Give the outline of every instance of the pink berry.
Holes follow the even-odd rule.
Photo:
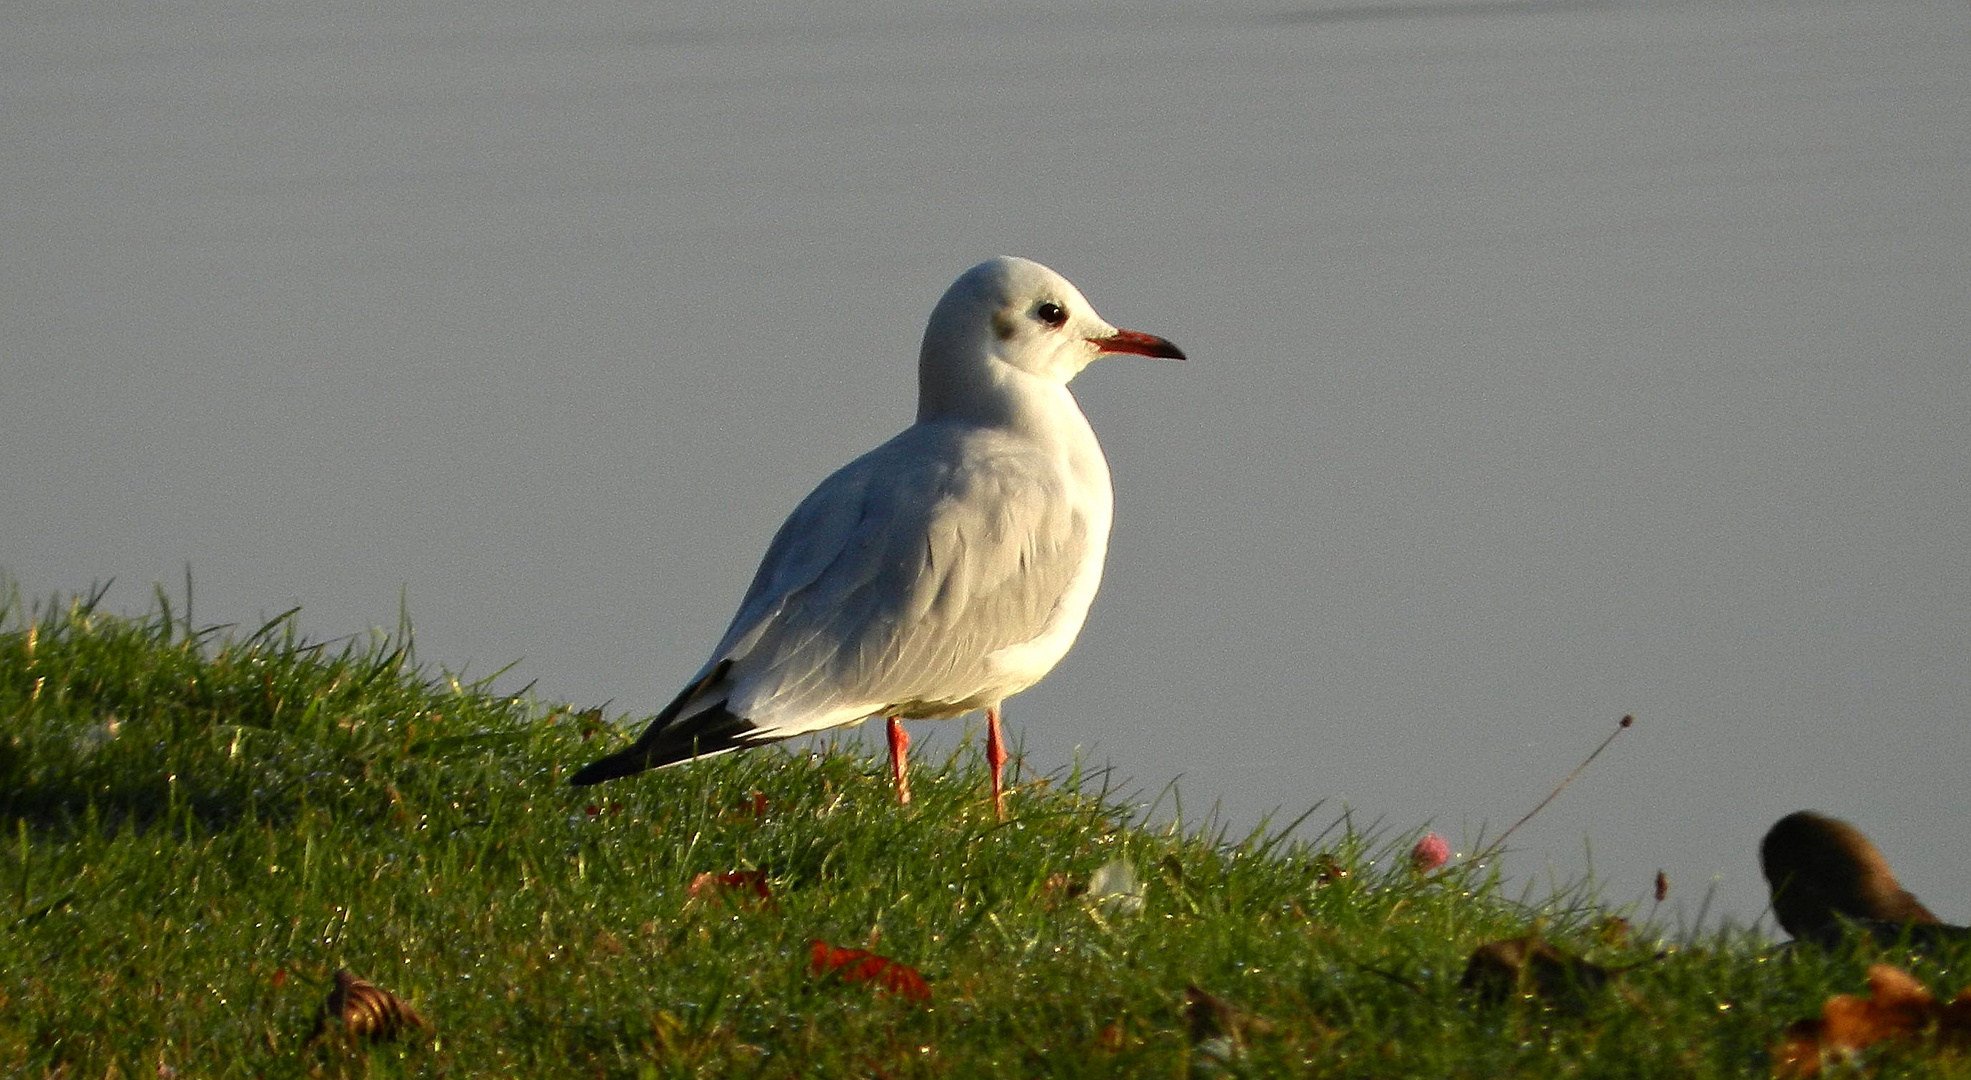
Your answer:
[[[1412,849],[1410,857],[1413,868],[1419,872],[1430,872],[1441,866],[1449,860],[1451,853],[1450,845],[1447,839],[1433,831],[1421,838]]]

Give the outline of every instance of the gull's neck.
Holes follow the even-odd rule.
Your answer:
[[[1068,387],[1059,381],[1036,376],[1005,363],[990,359],[962,365],[941,364],[926,356],[920,366],[918,423],[957,422],[1018,432],[1047,442],[1088,432],[1087,423]]]

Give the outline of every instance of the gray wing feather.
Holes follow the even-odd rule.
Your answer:
[[[779,737],[810,729],[803,719],[837,715],[844,707],[909,708],[932,713],[938,705],[957,705],[990,688],[987,659],[997,650],[1031,641],[1045,632],[1088,551],[1090,524],[1075,513],[1062,476],[1051,460],[1016,445],[939,445],[937,431],[916,428],[843,468],[817,488],[782,526],[709,667],[729,658],[734,664],[728,707]]]

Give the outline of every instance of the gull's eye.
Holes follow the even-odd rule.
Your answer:
[[[1034,317],[1048,326],[1057,328],[1063,325],[1067,319],[1067,314],[1061,306],[1052,302],[1044,302],[1034,309]]]

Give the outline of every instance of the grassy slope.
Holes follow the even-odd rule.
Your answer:
[[[1607,964],[1644,961],[1656,946],[1598,943],[1598,913],[1574,894],[1529,911],[1469,869],[1426,880],[1339,828],[1318,849],[1133,826],[1127,809],[1070,779],[1021,787],[1007,824],[987,814],[974,756],[919,767],[914,805],[897,808],[876,761],[758,751],[577,792],[559,779],[616,737],[575,715],[423,674],[397,638],[323,647],[295,640],[283,621],[250,636],[191,630],[162,614],[131,621],[74,604],[29,616],[15,603],[0,641],[0,1066],[4,1075],[246,1077],[330,1074],[448,1076],[1179,1076],[1202,1063],[1185,1030],[1182,993],[1191,982],[1272,1021],[1235,1074],[1403,1076],[1765,1076],[1764,1046],[1831,992],[1857,989],[1867,957],[1783,951],[1728,936],[1687,944],[1576,1010],[1474,1006],[1455,985],[1471,948],[1532,926]],[[335,968],[347,967],[406,997],[437,1026],[433,1035],[360,1053],[306,1040]],[[808,942],[867,945],[923,971],[934,997],[920,1004],[808,973]],[[1121,856],[1145,873],[1148,905],[1137,915],[1102,910],[1060,887]],[[765,870],[773,904],[690,901],[687,886],[702,871]],[[1971,1075],[1961,1064],[1890,1060],[1885,1075]],[[1932,963],[1918,972],[1953,992],[1962,978]],[[753,791],[765,793],[765,817],[746,812]]]

